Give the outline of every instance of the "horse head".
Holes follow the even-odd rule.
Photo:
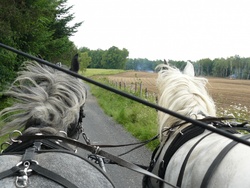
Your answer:
[[[3,132],[12,129],[20,129],[24,128],[24,134],[53,134],[68,133],[71,137],[75,138],[79,127],[77,127],[84,115],[82,110],[86,97],[86,90],[82,81],[74,77],[47,66],[41,65],[36,62],[25,62],[21,71],[9,90],[5,94],[16,99],[13,105],[0,112],[0,116],[6,116]],[[76,65],[73,71],[78,72]]]
[[[199,119],[201,115],[202,116],[215,116],[216,114],[215,105],[212,99],[209,95],[207,89],[206,90],[207,79],[198,77],[195,77],[193,64],[188,61],[186,66],[182,72],[178,69],[167,64],[166,63],[158,66],[157,69],[160,69],[158,73],[157,84],[158,89],[159,93],[159,105],[187,117]],[[168,128],[182,122],[177,118],[173,117],[168,114],[158,111],[159,131],[161,134],[163,129]]]

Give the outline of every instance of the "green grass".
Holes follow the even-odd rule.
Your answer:
[[[148,107],[139,103],[123,97],[111,92],[105,90],[96,86],[91,85],[91,92],[97,99],[99,104],[107,115],[111,116],[116,122],[124,126],[125,129],[138,139],[142,141],[147,140],[151,138],[157,134],[157,114],[156,110]],[[158,145],[159,141],[158,140],[148,144],[149,149],[154,149]]]
[[[97,75],[108,75],[117,74],[119,73],[126,72],[125,70],[117,69],[86,69],[86,71],[79,73],[82,74],[84,76],[89,77]]]
[[[13,99],[7,97],[1,96],[0,99],[1,103],[0,101],[0,111],[5,108],[9,106],[13,103]],[[5,136],[0,136],[0,144],[6,141],[7,139],[8,141],[8,136],[10,135],[3,135]],[[4,125],[4,124],[1,118],[0,119],[0,131],[1,129]],[[1,135],[1,131],[0,133]]]

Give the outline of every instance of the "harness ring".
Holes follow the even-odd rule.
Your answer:
[[[15,139],[18,137],[14,138],[13,137],[13,136],[16,132],[17,134],[18,132],[19,136],[23,136],[22,135],[21,131],[17,130],[12,131],[9,135],[9,139],[14,143],[22,143],[22,141],[20,140]]]

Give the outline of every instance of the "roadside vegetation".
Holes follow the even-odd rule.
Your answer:
[[[111,116],[116,122],[120,124],[129,132],[138,139],[142,141],[147,140],[153,137],[157,134],[157,111],[144,105],[143,105],[119,95],[103,89],[96,86],[91,85],[91,92],[97,99],[99,104],[107,115]],[[155,148],[159,141],[155,141],[148,144],[151,149]],[[101,81],[106,84],[108,82]]]
[[[90,84],[91,88],[91,92],[97,99],[99,104],[106,114],[112,117],[116,122],[120,124],[129,132],[138,139],[142,141],[147,140],[153,137],[157,134],[158,129],[157,122],[157,112],[156,110],[136,102],[114,93]],[[123,70],[92,69],[88,69],[82,74],[85,76],[90,77],[95,80],[104,84],[109,85],[108,80],[103,77],[103,75],[109,75],[124,72]],[[154,149],[158,144],[158,140],[151,142],[147,145],[150,149]],[[153,97],[151,102],[155,101]],[[134,95],[139,95],[139,93],[137,94],[135,93]],[[151,100],[150,98],[147,100]]]

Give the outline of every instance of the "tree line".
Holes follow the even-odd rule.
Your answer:
[[[198,61],[193,63],[194,64],[197,75],[213,76],[218,77],[228,77],[242,79],[250,79],[250,58],[240,57],[239,55],[235,55],[228,58],[217,58],[213,60],[208,59],[202,59]]]
[[[83,63],[82,67],[93,68],[116,69],[133,70],[154,72],[157,65],[164,63],[164,60],[149,60],[145,58],[136,58],[134,59],[128,58],[129,53],[127,49],[123,49],[121,50],[114,46],[106,50],[99,49],[95,50],[90,50],[89,48],[83,47],[78,50],[81,52],[81,62]],[[196,75],[199,76],[229,77],[233,78],[244,79],[250,79],[250,58],[240,57],[239,55],[235,55],[228,58],[217,58],[212,60],[208,58],[206,58],[196,61],[190,61],[194,66]],[[168,63],[173,65],[182,70],[185,66],[187,62],[186,61],[182,61],[168,60]]]
[[[223,78],[228,77],[236,79],[250,79],[250,58],[240,57],[239,55],[235,55],[227,58],[216,58],[212,60],[208,58],[206,58],[196,61],[190,61],[194,66],[196,76],[204,76],[225,77]],[[186,63],[185,61],[177,61],[169,60],[169,63],[174,65],[182,70],[185,67]]]
[[[80,62],[82,65],[82,67],[90,68],[107,69],[120,69],[129,70],[148,71],[154,71],[155,67],[159,64],[164,62],[160,60],[158,60],[152,61],[145,58],[137,58],[133,59],[127,57],[129,56],[129,52],[126,48],[120,49],[115,46],[113,46],[106,50],[99,49],[95,50],[90,50],[90,49],[86,47],[82,47],[79,49],[80,53]]]
[[[80,55],[80,62],[83,68],[94,68],[113,69],[125,69],[125,65],[129,54],[128,50],[124,48],[122,49],[117,48],[119,47],[113,46],[106,50],[99,49],[95,50],[90,50],[89,48],[85,47],[83,47],[79,49]]]
[[[32,55],[41,57],[51,62],[61,62],[69,66],[70,61],[74,54],[79,53],[80,61],[82,65],[83,69],[88,68],[121,69],[129,70],[154,71],[156,66],[164,61],[162,60],[156,60],[152,61],[145,58],[139,58],[133,59],[129,58],[129,52],[126,48],[120,49],[117,47],[113,46],[106,50],[99,49],[95,50],[91,50],[86,47],[77,49],[72,41],[69,40],[69,37],[76,33],[79,26],[81,26],[82,22],[69,26],[69,22],[74,19],[74,14],[69,13],[73,6],[66,6],[67,0],[1,0],[0,7],[0,42],[8,45]],[[219,58],[212,60],[208,58],[193,62],[195,69],[197,75],[225,77],[231,76],[235,78],[246,79],[250,79],[250,58],[244,58],[237,55],[227,58]],[[0,92],[15,78],[17,70],[26,58],[0,48]],[[182,69],[186,63],[185,61],[179,61],[169,60],[170,63]]]

